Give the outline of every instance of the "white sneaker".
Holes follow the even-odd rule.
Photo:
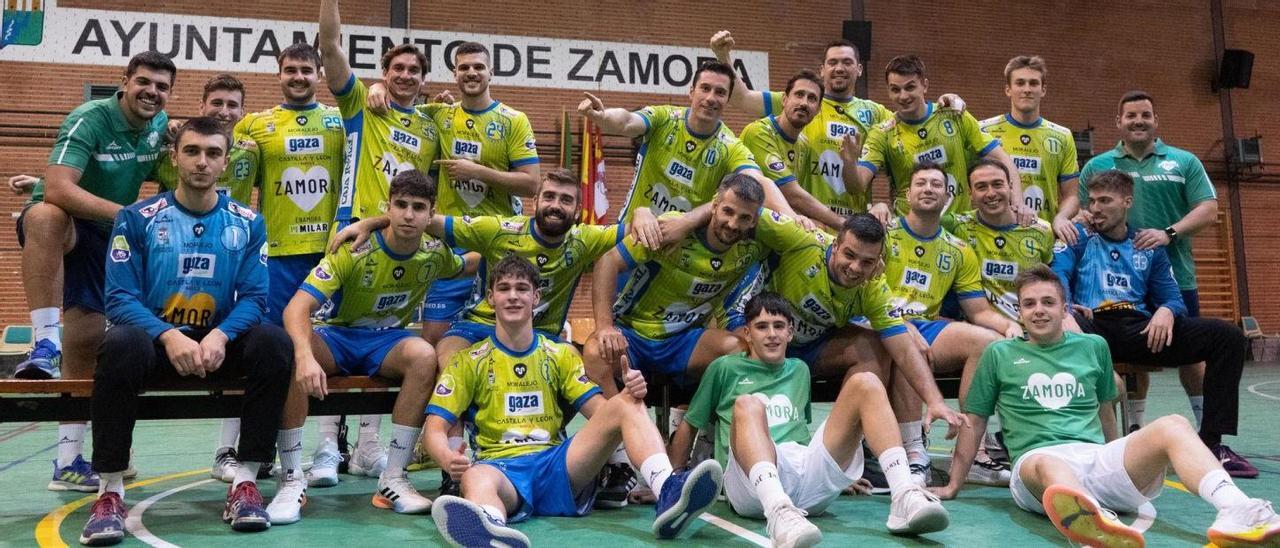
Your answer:
[[[349,474],[371,477],[379,477],[386,468],[387,464],[387,454],[384,448],[376,442],[362,444],[352,453],[348,468]]]
[[[936,496],[921,487],[913,486],[892,497],[890,514],[886,524],[889,531],[896,534],[924,534],[944,530],[949,524],[949,514]]]
[[[306,475],[308,485],[312,487],[333,487],[339,482],[338,475],[338,469],[341,459],[336,442],[322,442],[313,454],[313,465]]]
[[[266,509],[271,522],[274,526],[294,523],[301,519],[301,508],[306,505],[307,499],[306,492],[307,482],[298,471],[293,471],[278,482],[277,491]]]
[[[911,480],[913,484],[921,488],[927,487],[932,475],[932,469],[930,463],[910,463],[909,466]]]
[[[966,477],[967,483],[1001,487],[1008,487],[1012,477],[1011,469],[1002,463],[995,460],[983,449],[979,449]]]
[[[377,490],[372,499],[373,506],[386,509],[393,509],[396,513],[407,514],[424,514],[430,512],[432,501],[419,493],[411,484],[407,475],[402,472],[400,475],[389,477],[385,474],[379,478]]]
[[[804,517],[808,514],[791,503],[778,507],[769,512],[766,517],[769,536],[775,548],[802,548],[817,545],[822,539],[822,532]]]
[[[1243,504],[1225,508],[1219,511],[1215,520],[1208,530],[1208,537],[1215,544],[1221,547],[1245,545],[1250,546],[1280,546],[1280,518],[1272,508],[1271,502],[1261,499],[1254,498]]]
[[[239,465],[235,449],[230,447],[223,447],[216,450],[214,461],[210,471],[210,476],[214,479],[227,483],[231,483],[233,481]]]

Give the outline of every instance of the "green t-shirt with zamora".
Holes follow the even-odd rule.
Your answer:
[[[712,362],[704,373],[684,419],[692,426],[700,430],[707,428],[714,422],[718,423],[715,446],[715,458],[724,466],[727,462],[732,418],[735,401],[738,396],[750,394],[759,399],[765,404],[771,439],[776,444],[788,442],[808,444],[811,437],[807,424],[811,421],[810,390],[810,372],[804,361],[794,358],[785,359],[781,364],[770,364],[751,358],[744,354],[725,355]]]
[[[1020,339],[1006,339],[991,343],[982,354],[962,411],[984,417],[999,413],[1006,445],[1014,462],[1027,452],[1037,448],[1074,442],[1105,443],[1098,413],[1100,403],[1114,399],[1117,395],[1110,352],[1105,340],[1101,336],[1066,332],[1059,342],[1044,346]]]

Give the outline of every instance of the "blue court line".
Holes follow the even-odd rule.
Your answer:
[[[10,462],[0,466],[0,472],[3,472],[13,467],[23,463],[39,455],[57,447],[59,443],[55,443],[47,447],[37,451],[27,456]]]

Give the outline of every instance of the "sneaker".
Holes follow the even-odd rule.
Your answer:
[[[224,447],[216,450],[214,461],[210,473],[211,477],[226,483],[230,483],[234,480],[236,472],[239,466],[235,449],[230,447]]]
[[[83,459],[82,455],[77,455],[70,465],[59,468],[56,459],[52,460],[54,469],[51,481],[47,484],[47,489],[51,491],[74,491],[94,493],[98,491],[100,482],[98,473],[94,472],[90,462]]]
[[[927,462],[923,463],[918,463],[914,462],[909,464],[909,468],[912,481],[921,488],[928,486],[932,475],[932,469],[931,464]],[[886,489],[887,487],[887,479],[886,481]]]
[[[322,442],[313,454],[313,464],[306,476],[309,487],[333,487],[339,482],[338,476],[341,459],[337,445],[331,442]]]
[[[387,466],[387,454],[385,449],[376,442],[360,445],[352,455],[348,465],[348,474],[372,477],[380,477]]]
[[[785,504],[768,512],[766,516],[768,534],[775,548],[803,548],[817,545],[822,539],[822,533],[818,528],[806,519],[807,513],[791,504]]]
[[[272,462],[267,462],[262,464],[262,465],[259,469],[256,479],[261,480],[269,479],[274,476],[278,475],[278,471]]]
[[[222,518],[224,522],[230,523],[232,529],[241,532],[253,532],[265,530],[271,526],[271,521],[268,512],[264,509],[262,497],[254,482],[245,481],[229,489]]]
[[[922,487],[911,486],[892,499],[889,518],[886,523],[888,530],[895,534],[924,534],[944,530],[949,524],[949,514],[937,497]]]
[[[1280,546],[1280,520],[1269,501],[1254,498],[1244,504],[1222,509],[1208,531],[1208,537],[1213,544],[1222,548],[1238,546]]]
[[[723,472],[721,465],[716,460],[707,460],[692,468],[673,473],[663,485],[655,508],[657,516],[652,527],[653,534],[661,539],[669,539],[677,536],[699,515],[709,508],[715,501],[721,489]]]
[[[1210,449],[1218,459],[1224,469],[1231,477],[1248,478],[1257,478],[1259,475],[1259,470],[1250,463],[1245,458],[1233,451],[1230,447],[1223,444],[1217,444]]]
[[[438,468],[438,466],[431,457],[423,445],[421,439],[415,444],[412,456],[410,461],[406,468],[407,471],[411,472],[425,469]]]
[[[90,511],[91,515],[79,538],[80,543],[87,546],[102,546],[118,544],[123,540],[126,531],[125,524],[127,512],[121,496],[114,492],[108,492],[99,496],[92,506]]]
[[[282,478],[278,483],[278,488],[272,500],[266,509],[270,522],[277,525],[284,525],[298,522],[301,518],[301,509],[307,504],[307,482],[298,471],[289,470],[285,472]]]
[[[636,487],[638,481],[636,473],[629,463],[608,463],[602,468],[598,478],[598,486],[595,504],[595,508],[622,508],[628,506],[628,496],[632,489]]]
[[[1101,507],[1090,497],[1076,489],[1060,485],[1053,485],[1044,491],[1042,499],[1043,508],[1055,527],[1072,541],[1086,546],[1105,546],[1109,548],[1139,548],[1145,545],[1142,533],[1119,521],[1114,513]]]
[[[60,367],[61,353],[53,343],[47,339],[42,339],[36,342],[27,359],[17,365],[13,377],[18,379],[35,380],[46,380],[60,378]]]
[[[439,489],[439,496],[450,496],[459,497],[461,496],[460,487],[460,482],[453,479],[451,475],[446,471],[442,469],[441,472],[441,483]]]
[[[984,435],[983,445],[986,453],[990,460],[996,463],[1005,465],[1006,467],[1011,468],[1011,462],[1008,450],[1004,443],[1003,432],[988,433]]]
[[[435,500],[435,509],[432,513],[432,518],[441,534],[451,546],[466,548],[480,546],[505,546],[511,548],[530,548],[530,540],[521,532],[507,526],[504,521],[490,515],[474,503],[463,498],[445,495]]]
[[[413,486],[406,475],[403,474],[386,478],[386,474],[379,478],[376,492],[372,498],[372,505],[379,508],[391,509],[400,514],[424,514],[430,511],[432,503],[430,499],[421,495]]]
[[[1008,487],[1012,477],[1012,472],[1010,468],[990,457],[987,451],[980,448],[966,477],[966,482],[976,484],[1000,487]]]

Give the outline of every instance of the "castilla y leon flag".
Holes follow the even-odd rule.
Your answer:
[[[44,14],[41,0],[5,0],[3,15],[0,21],[0,48],[13,44],[33,46],[41,43],[43,35],[43,20]]]
[[[605,184],[605,166],[601,130],[584,117],[583,122],[581,176],[583,208],[583,222],[589,224],[600,224],[608,211],[608,201]]]

